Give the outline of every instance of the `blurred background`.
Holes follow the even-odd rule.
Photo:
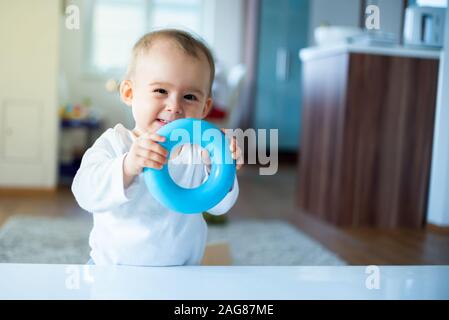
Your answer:
[[[247,165],[239,172],[240,194],[238,202],[225,219],[211,220],[210,241],[229,243],[233,264],[335,265],[342,264],[449,264],[449,64],[443,62],[449,58],[449,18],[446,0],[65,0],[0,0],[0,205],[0,262],[82,262],[85,257],[89,227],[85,223],[90,216],[78,207],[70,191],[70,185],[84,152],[102,132],[118,123],[133,129],[132,113],[119,99],[117,88],[124,74],[132,45],[143,34],[157,28],[172,27],[188,30],[200,36],[213,51],[218,71],[213,86],[214,107],[207,120],[228,128],[279,129],[279,171],[273,176],[259,176],[260,163]],[[82,222],[71,220],[85,217]]]

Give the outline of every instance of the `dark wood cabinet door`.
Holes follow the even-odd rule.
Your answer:
[[[317,215],[334,224],[345,226],[420,227],[425,223],[434,123],[439,60],[360,54],[349,54],[308,61],[304,67],[304,97],[303,134],[299,180],[299,205],[307,212]]]
[[[299,171],[299,205],[306,211],[337,224],[338,216],[336,208],[339,202],[338,198],[339,193],[342,155],[343,147],[343,128],[345,112],[348,60],[348,54],[343,54],[320,59],[306,61],[303,65],[303,99],[302,128]]]

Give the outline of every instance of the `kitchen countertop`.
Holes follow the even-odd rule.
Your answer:
[[[371,54],[406,57],[432,59],[441,59],[442,50],[438,49],[425,49],[411,48],[400,46],[380,46],[357,44],[340,44],[342,45],[324,46],[320,46],[305,48],[299,51],[299,58],[304,61],[315,59],[346,52],[353,53]]]
[[[183,299],[199,300],[210,299],[256,300],[345,299],[449,299],[449,266],[381,266],[371,269],[364,266],[314,266],[274,267],[243,266],[221,267],[192,266],[184,267],[149,267],[111,266],[47,264],[0,264],[0,299],[168,299],[172,300]],[[377,274],[379,281],[374,280]]]

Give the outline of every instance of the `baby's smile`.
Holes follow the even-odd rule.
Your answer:
[[[156,118],[155,122],[156,122],[159,127],[162,127],[166,125],[171,122],[181,118],[184,118],[182,117],[170,117],[166,116],[168,117],[160,117]]]
[[[171,121],[166,120],[162,119],[157,119],[157,121],[158,121],[163,125],[170,123]]]

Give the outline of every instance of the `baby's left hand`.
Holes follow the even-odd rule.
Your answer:
[[[244,162],[243,159],[241,150],[239,146],[235,137],[232,137],[232,139],[230,145],[230,150],[232,154],[232,157],[235,161],[236,159],[236,169],[238,170],[242,167]]]
[[[231,141],[230,146],[231,155],[234,160],[236,160],[236,169],[238,170],[242,167],[244,162],[241,150],[239,146],[235,137],[232,137]],[[202,151],[202,160],[204,164],[206,164],[209,172],[210,170],[210,161],[211,161],[208,153],[204,148]],[[221,129],[224,133],[225,132],[224,130],[226,129],[222,128]]]
[[[232,137],[230,145],[230,149],[232,156],[233,159],[236,160],[236,169],[238,170],[242,167],[244,162],[243,159],[242,153],[240,148],[235,137]],[[221,128],[221,130],[225,133],[224,128]]]

